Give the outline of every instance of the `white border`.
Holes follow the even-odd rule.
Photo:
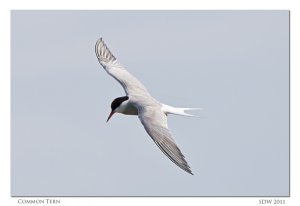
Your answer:
[[[69,9],[91,10],[114,9],[186,9],[213,10],[262,10],[266,9],[271,10],[291,10],[291,35],[291,51],[291,115],[291,198],[195,198],[59,198],[62,205],[70,205],[74,206],[79,205],[133,205],[155,205],[159,204],[164,205],[204,205],[208,206],[213,205],[239,205],[259,205],[259,199],[285,199],[285,205],[300,205],[299,196],[299,177],[300,171],[299,162],[299,119],[300,115],[299,88],[300,71],[299,58],[300,50],[299,46],[300,28],[300,9],[296,0],[251,0],[247,1],[237,0],[216,0],[198,1],[198,2],[191,0],[180,1],[172,0],[163,2],[163,0],[146,0],[142,1],[128,0],[94,0],[77,1],[71,0],[49,0],[45,1],[33,0],[16,0],[6,1],[2,0],[0,4],[0,24],[1,28],[0,45],[0,122],[0,205],[26,205],[17,203],[19,198],[11,198],[10,195],[10,10],[15,9]]]

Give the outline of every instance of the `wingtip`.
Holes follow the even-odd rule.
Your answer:
[[[194,175],[194,174],[190,169],[185,171],[189,173],[189,174]]]
[[[195,175],[194,174],[190,169],[184,169],[182,168],[184,171],[191,175]]]
[[[103,62],[113,62],[117,60],[108,48],[104,41],[102,37],[100,37],[97,41],[95,45],[95,51],[96,55],[102,65]]]
[[[96,42],[95,47],[96,47],[101,43],[103,43],[103,40],[101,36]]]

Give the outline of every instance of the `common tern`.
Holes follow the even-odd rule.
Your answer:
[[[96,55],[100,63],[108,74],[110,75],[120,83],[125,90],[126,96],[119,97],[113,100],[111,104],[111,111],[106,122],[116,113],[121,113],[127,115],[137,115],[148,134],[164,154],[175,164],[185,171],[193,175],[192,171],[180,149],[178,147],[168,128],[167,121],[167,115],[172,114],[186,116],[195,116],[185,112],[188,110],[201,109],[199,108],[179,108],[160,103],[154,98],[150,94],[142,83],[125,69],[117,60],[101,38],[96,42],[95,49]]]

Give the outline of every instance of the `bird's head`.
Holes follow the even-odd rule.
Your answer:
[[[123,106],[125,105],[121,104],[129,99],[129,97],[127,96],[122,96],[124,97],[119,97],[113,100],[111,104],[111,111],[108,117],[107,122],[108,122],[111,117],[112,117],[114,113],[122,113],[123,109],[124,110]]]

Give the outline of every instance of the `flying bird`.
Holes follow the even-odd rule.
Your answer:
[[[172,162],[185,171],[193,175],[192,171],[180,149],[178,147],[168,128],[167,121],[167,115],[172,114],[186,116],[194,116],[185,112],[188,110],[201,109],[199,108],[180,108],[174,107],[161,103],[151,96],[143,84],[131,74],[120,64],[101,38],[96,42],[95,49],[96,55],[100,63],[108,74],[110,75],[121,84],[125,91],[126,96],[119,97],[113,100],[111,104],[111,111],[106,122],[116,113],[121,113],[127,115],[137,115],[148,134],[160,149]]]

